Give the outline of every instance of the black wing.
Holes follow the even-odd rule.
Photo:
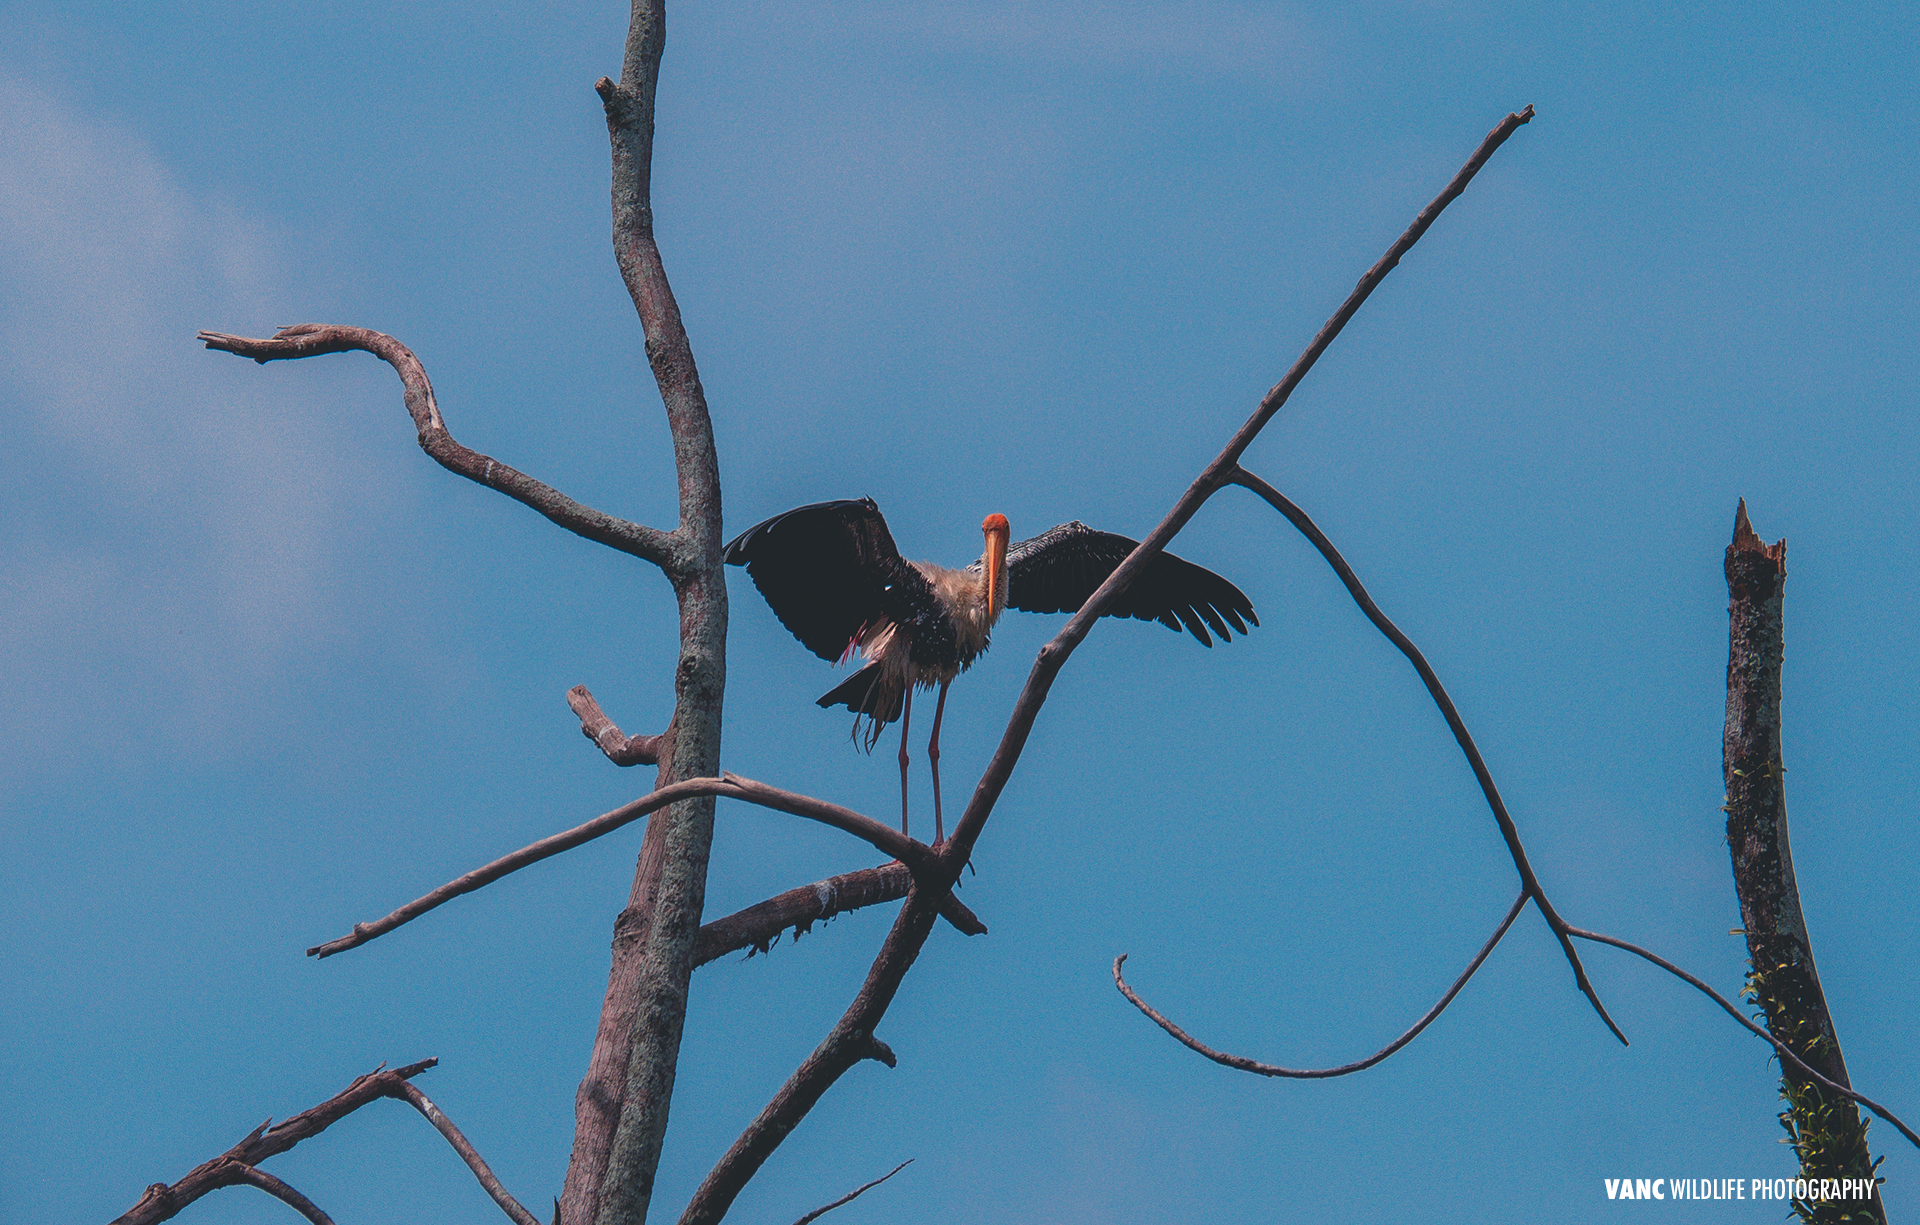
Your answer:
[[[1007,557],[1009,607],[1036,612],[1076,612],[1139,543],[1125,537],[1094,530],[1075,520],[1010,546]],[[1243,635],[1259,623],[1248,597],[1225,578],[1167,552],[1159,553],[1104,615],[1158,621],[1178,633],[1183,628],[1210,647],[1209,627],[1223,642],[1231,639],[1230,627]]]
[[[951,667],[957,655],[953,623],[922,572],[902,558],[874,501],[867,498],[818,503],[793,509],[750,528],[725,547],[724,562],[744,566],[782,624],[816,655],[837,663],[863,629],[885,618],[899,624],[910,639],[910,657],[917,663]]]

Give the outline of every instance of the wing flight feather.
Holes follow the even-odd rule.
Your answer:
[[[744,567],[782,624],[813,653],[834,663],[842,659],[864,629],[884,619],[893,621],[909,633],[914,661],[932,663],[954,654],[954,630],[925,576],[900,555],[877,505],[869,498],[817,503],[793,509],[748,529],[725,547],[724,562]]]
[[[1009,607],[1034,612],[1076,612],[1139,543],[1125,537],[1095,530],[1075,520],[1010,546],[1007,557]],[[1204,645],[1212,646],[1212,635],[1230,641],[1233,629],[1243,635],[1259,623],[1250,600],[1228,579],[1170,553],[1161,552],[1104,615],[1157,621],[1176,632],[1187,631]]]

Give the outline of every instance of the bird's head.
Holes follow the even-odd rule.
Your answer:
[[[983,562],[986,584],[986,601],[989,618],[996,617],[1004,609],[1006,597],[1006,557],[1010,534],[1009,520],[1003,514],[995,513],[987,516],[982,524],[986,547]]]

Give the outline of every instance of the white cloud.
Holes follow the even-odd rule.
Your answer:
[[[274,677],[286,653],[328,638],[342,531],[369,508],[334,505],[349,457],[329,410],[281,379],[262,383],[258,367],[204,351],[191,339],[198,327],[259,327],[292,321],[276,284],[275,234],[236,209],[184,187],[137,135],[72,109],[17,79],[0,83],[0,416],[7,442],[0,456],[0,731],[16,746],[16,763],[51,752],[92,727],[204,752],[229,736],[245,704],[235,696]]]

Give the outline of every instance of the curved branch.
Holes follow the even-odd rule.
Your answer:
[[[951,837],[943,845],[935,869],[920,876],[857,996],[827,1037],[789,1079],[710,1172],[681,1217],[681,1225],[712,1225],[723,1217],[740,1190],[832,1084],[862,1058],[900,983],[931,931],[937,898],[956,882],[1018,762],[1055,677],[1104,611],[1228,479],[1239,459],[1370,294],[1505,141],[1534,115],[1531,107],[1506,117],[1482,142],[1465,165],[1367,274],[1226,446],[1189,487],[1167,515],[1039,653],[995,751]]]
[[[174,1184],[151,1184],[133,1208],[114,1221],[111,1225],[152,1225],[169,1219],[196,1200],[217,1189],[250,1180],[242,1172],[322,1132],[338,1120],[379,1098],[394,1096],[409,1079],[436,1065],[437,1059],[430,1058],[395,1070],[381,1068],[357,1078],[337,1095],[274,1126],[264,1123],[226,1152],[194,1169]]]
[[[455,441],[445,426],[423,365],[405,345],[392,337],[369,329],[336,325],[305,324],[282,329],[269,339],[257,339],[204,331],[197,336],[209,349],[233,353],[261,363],[356,350],[370,353],[391,364],[403,383],[405,405],[415,424],[421,449],[449,471],[510,496],[575,534],[672,570],[676,565],[674,536],[585,507],[541,482]]]
[[[461,1132],[417,1087],[403,1082],[394,1094],[412,1106],[435,1127],[469,1167],[483,1188],[508,1217],[519,1225],[541,1225],[537,1219],[506,1191],[485,1161]]]
[[[1520,837],[1482,755],[1440,680],[1417,646],[1381,611],[1332,542],[1303,510],[1259,477],[1236,465],[1227,479],[1260,496],[1288,519],[1321,553],[1367,618],[1412,664],[1447,723],[1471,767],[1499,827],[1527,894],[1534,899],[1558,940],[1576,976],[1576,984],[1611,1031],[1625,1045],[1628,1040],[1609,1015],[1588,978],[1569,938],[1570,927],[1551,905],[1530,864]]]
[[[479,889],[515,871],[608,834],[656,810],[685,799],[712,796],[732,798],[816,820],[855,835],[905,863],[909,869],[924,868],[934,859],[931,849],[896,830],[843,807],[729,774],[719,779],[693,779],[659,788],[639,799],[567,831],[547,837],[467,873],[371,923],[357,923],[349,935],[307,949],[307,955],[322,958],[358,947],[407,923],[461,895]]]
[[[836,1200],[806,1214],[797,1220],[793,1225],[807,1225],[829,1212],[851,1201],[876,1186],[886,1181],[902,1170],[914,1160],[910,1158],[898,1165],[886,1174],[861,1186]]]
[[[866,816],[832,803],[771,786],[724,771],[715,794],[817,821],[849,833],[899,860],[917,874],[932,870],[936,857],[932,848]]]
[[[281,1200],[297,1211],[313,1225],[334,1225],[332,1219],[308,1198],[276,1176],[252,1166],[243,1166],[236,1172],[236,1181],[253,1186]]]
[[[1665,959],[1637,945],[1603,934],[1570,927],[1568,931],[1571,936],[1628,951],[1669,972],[1708,996],[1739,1024],[1774,1047],[1777,1053],[1807,1077],[1828,1091],[1856,1102],[1893,1125],[1916,1147],[1920,1147],[1920,1136],[1884,1107],[1847,1086],[1835,1082],[1812,1068],[1789,1046],[1749,1020],[1737,1007],[1704,982]]]
[[[1501,923],[1468,966],[1435,1005],[1407,1031],[1374,1054],[1359,1061],[1326,1069],[1290,1069],[1215,1050],[1200,1043],[1141,999],[1123,979],[1120,973],[1128,954],[1118,955],[1111,971],[1117,988],[1137,1008],[1179,1042],[1216,1063],[1262,1076],[1301,1079],[1333,1078],[1364,1070],[1383,1061],[1408,1044],[1438,1017],[1460,992],[1508,931],[1531,896],[1523,889]]]

